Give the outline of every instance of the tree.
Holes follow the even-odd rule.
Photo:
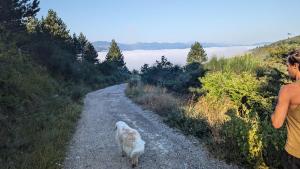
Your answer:
[[[164,56],[162,56],[161,59],[160,63],[157,59],[156,62],[157,68],[161,69],[165,68],[169,68],[173,66],[173,64],[167,60],[168,59]]]
[[[116,40],[112,40],[111,45],[108,52],[106,56],[106,60],[109,61],[117,63],[118,66],[123,67],[125,66],[124,58],[122,53],[120,49],[115,41]]]
[[[84,60],[91,63],[95,63],[98,62],[98,58],[97,60],[98,54],[93,45],[87,39],[83,33],[81,32],[77,38],[76,34],[73,34],[73,46],[75,47],[76,53],[77,54],[81,55]]]
[[[61,39],[66,41],[71,39],[70,35],[69,34],[69,30],[67,30],[67,26],[66,25],[62,20],[62,19],[58,17],[56,12],[51,9],[48,12],[48,14],[45,19],[43,17],[42,20],[42,26],[43,30],[50,34],[51,35],[56,38]]]
[[[33,17],[29,17],[26,24],[27,31],[30,33],[35,33],[39,31],[39,28],[40,24],[37,18]]]
[[[93,45],[89,42],[87,42],[83,49],[83,53],[82,55],[84,60],[85,60],[90,63],[94,63],[98,62],[98,58],[97,60],[98,55]]]
[[[76,54],[81,54],[82,52],[82,48],[80,44],[76,34],[74,32],[73,35],[72,40],[74,48]]]
[[[26,37],[24,33],[26,32],[26,29],[25,24],[29,17],[34,17],[39,10],[38,6],[39,2],[38,0],[33,0],[31,3],[31,0],[0,0],[0,34],[0,52],[8,49],[10,45],[15,45],[19,47],[23,45]]]
[[[0,3],[1,14],[0,17],[0,33],[4,29],[8,30],[15,31],[23,30],[22,27],[23,26],[25,21],[30,17],[34,17],[39,10],[39,1],[37,0],[33,0],[31,4],[31,0],[1,0]]]
[[[78,37],[79,49],[79,53],[82,54],[83,52],[84,47],[85,47],[88,42],[88,41],[83,33],[81,32]]]
[[[149,64],[144,64],[141,68],[141,72],[143,73],[147,72],[149,68]]]
[[[187,64],[196,63],[202,64],[203,62],[207,61],[207,55],[204,50],[200,43],[199,42],[195,42],[191,47],[191,49],[188,54],[187,59]]]

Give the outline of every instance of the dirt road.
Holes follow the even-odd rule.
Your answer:
[[[196,139],[185,136],[176,130],[171,128],[164,124],[159,116],[149,111],[143,110],[126,97],[124,92],[126,84],[112,86],[107,88],[92,92],[86,95],[84,102],[84,109],[77,126],[76,131],[70,144],[64,164],[64,169],[131,169],[128,157],[121,157],[121,153],[118,150],[117,145],[114,139],[114,123],[120,120],[124,121],[130,126],[138,130],[146,143],[145,150],[145,154],[141,156],[139,165],[136,169],[198,169],[203,168],[207,169],[224,168],[237,168],[208,156],[207,150]]]

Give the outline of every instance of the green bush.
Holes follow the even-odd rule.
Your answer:
[[[266,85],[267,81],[261,79],[259,80],[254,76],[256,74],[244,72],[239,74],[232,72],[212,72],[200,79],[203,87],[199,92],[206,93],[206,97],[222,98],[227,97],[234,103],[234,111],[230,110],[228,113],[229,119],[222,125],[221,134],[224,138],[226,147],[231,149],[231,151],[228,155],[234,156],[229,158],[234,159],[239,163],[262,168],[267,166],[274,167],[278,167],[280,160],[280,151],[281,153],[285,141],[284,136],[286,134],[284,129],[277,131],[270,125],[270,114],[273,110],[272,100],[264,95],[261,87]],[[276,156],[272,156],[271,154],[277,154]]]
[[[187,93],[189,92],[189,88],[194,87],[201,87],[201,85],[198,80],[198,78],[203,76],[207,72],[206,71],[201,64],[197,63],[192,63],[183,67],[177,66],[179,65],[174,65],[170,62],[163,56],[162,55],[161,61],[157,61],[155,62],[157,63],[150,67],[146,64],[142,67],[141,72],[142,72],[141,77],[142,82],[146,84],[154,85],[167,88],[169,90],[174,91],[178,93]]]
[[[81,85],[79,84],[75,86],[71,86],[70,89],[71,87],[70,92],[70,97],[73,101],[78,102],[87,94],[90,89],[91,88],[89,88],[82,84]]]
[[[63,85],[52,78],[44,68],[34,63],[28,56],[20,54],[14,47],[5,52],[0,53],[0,118],[0,141],[1,145],[0,150],[0,165],[4,168],[60,168],[56,163],[61,163],[64,157],[66,145],[72,133],[72,131],[81,111],[81,107],[76,103],[71,101],[69,97],[65,93],[71,93],[74,91],[59,87]]]
[[[182,109],[179,110],[171,113],[170,113],[166,119],[165,118],[165,122],[171,126],[171,127],[175,127],[180,129],[187,134],[190,134],[199,138],[205,138],[209,137],[211,132],[210,132],[208,123],[207,122],[204,118],[192,118]]]
[[[140,86],[141,84],[141,79],[139,75],[132,75],[130,79],[129,80],[128,84],[129,86],[128,85],[129,88],[134,87]]]
[[[257,93],[260,87],[261,83],[260,81],[256,79],[256,77],[251,74],[246,72],[239,74],[227,72],[213,72],[202,78],[198,80],[200,80],[202,84],[202,87],[200,91],[205,92],[209,95],[212,96],[216,97],[229,96],[234,103],[239,104],[247,104],[252,105],[254,102],[258,104],[266,105],[267,101]]]

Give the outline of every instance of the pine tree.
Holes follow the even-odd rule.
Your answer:
[[[89,42],[87,42],[83,49],[83,59],[90,63],[97,63],[98,61],[97,59],[98,55],[93,45]]]
[[[2,50],[5,51],[8,49],[11,44],[13,44],[19,47],[23,45],[26,40],[23,38],[25,38],[24,33],[26,30],[26,21],[27,21],[29,17],[34,17],[39,10],[39,1],[37,0],[0,0],[0,54]]]
[[[188,54],[187,59],[187,64],[195,63],[199,63],[200,64],[206,61],[207,61],[207,55],[204,50],[200,43],[199,42],[195,42],[191,47],[191,49]]]
[[[109,61],[117,63],[118,66],[123,67],[125,66],[124,58],[122,53],[115,40],[112,40],[111,45],[108,52],[106,56],[106,60]]]
[[[56,12],[50,9],[48,12],[48,14],[45,19],[43,17],[42,20],[42,26],[43,30],[47,32],[54,37],[59,39],[66,40],[70,40],[71,38],[69,34],[69,30],[67,30],[67,26],[66,25],[62,20],[62,19],[58,17]]]
[[[86,61],[90,63],[98,63],[98,58],[97,60],[98,54],[94,47],[86,38],[83,33],[80,33],[78,38],[74,32],[72,40],[77,56]]]
[[[73,44],[75,51],[76,54],[81,54],[82,52],[82,48],[80,44],[76,34],[74,32],[72,39]]]
[[[156,62],[156,66],[160,69],[165,68],[169,68],[173,66],[173,64],[167,60],[168,59],[164,56],[161,56],[161,60],[160,63],[157,59]]]
[[[88,42],[88,41],[83,33],[81,32],[78,37],[79,49],[79,53],[81,53],[82,55],[83,51],[84,47],[85,47]]]
[[[33,17],[29,17],[26,23],[26,27],[28,32],[31,33],[35,33],[39,31],[39,28],[40,24],[37,18]]]
[[[33,0],[31,4],[31,0],[1,0],[0,3],[1,14],[0,17],[0,30],[7,29],[5,30],[16,31],[23,30],[22,26],[23,26],[25,21],[30,17],[34,17],[39,10],[39,1],[37,0]]]

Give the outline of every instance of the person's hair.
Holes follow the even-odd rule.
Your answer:
[[[295,65],[297,62],[299,65],[298,69],[300,70],[300,49],[296,49],[292,51],[288,54],[287,61],[290,65]]]

